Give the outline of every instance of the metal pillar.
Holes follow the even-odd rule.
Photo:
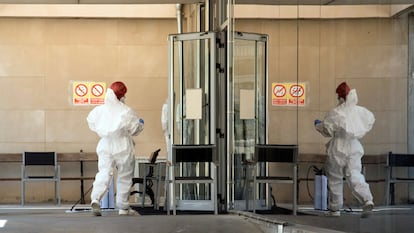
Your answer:
[[[414,14],[410,13],[408,17],[408,26],[409,24],[408,33],[408,78],[407,103],[407,110],[408,128],[407,133],[408,149],[407,153],[414,153],[414,94]],[[414,204],[414,185],[409,185],[409,202]],[[409,177],[414,178],[414,169],[410,167],[409,172]]]

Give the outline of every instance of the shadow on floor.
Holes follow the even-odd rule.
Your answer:
[[[161,206],[159,210],[157,210],[152,207],[137,207],[131,206],[131,208],[138,212],[141,215],[167,215],[167,211],[162,208]],[[188,211],[178,210],[176,211],[177,215],[199,215],[206,214],[210,215],[215,213],[212,211]],[[171,216],[172,214],[172,209],[170,212]]]
[[[141,215],[167,215],[167,211],[162,208],[161,206],[159,210],[154,209],[153,207],[149,207],[131,206],[131,208],[138,212]],[[256,210],[256,214],[263,215],[292,215],[293,211],[292,210],[288,208],[278,207],[273,207],[269,210]],[[177,215],[189,215],[210,214],[214,214],[214,212],[212,211],[204,211],[186,210],[188,211],[181,210],[177,210]],[[297,215],[314,215],[311,213],[307,213],[299,211],[298,210]],[[172,211],[170,211],[170,214],[172,214]],[[219,213],[222,214],[226,214],[224,213]]]

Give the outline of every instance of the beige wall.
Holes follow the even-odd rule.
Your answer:
[[[72,80],[102,81],[108,83],[117,80],[123,80],[128,86],[127,102],[146,120],[146,130],[136,138],[138,156],[145,156],[157,148],[165,148],[160,122],[161,106],[167,95],[168,55],[167,35],[177,31],[176,19],[78,19],[0,18],[0,86],[4,88],[0,95],[0,153],[20,153],[25,150],[54,150],[58,152],[76,152],[82,149],[86,152],[94,152],[98,137],[89,131],[85,119],[92,107],[73,106],[70,102],[70,84]],[[299,109],[275,107],[270,106],[270,143],[299,143],[301,153],[324,153],[324,140],[313,128],[313,120],[324,116],[336,103],[334,89],[339,82],[346,81],[359,92],[360,103],[373,111],[377,120],[373,130],[362,141],[367,153],[371,155],[383,154],[388,151],[405,152],[407,141],[406,137],[407,29],[407,19],[301,20],[236,20],[236,28],[241,31],[269,34],[269,83],[301,80],[307,83],[308,91],[307,106]],[[1,202],[20,201],[20,187],[18,182],[5,182],[9,192],[0,195]],[[63,200],[77,200],[79,182],[68,182],[61,186]],[[7,165],[1,165],[1,176],[19,176],[19,165],[15,170]],[[41,201],[50,197],[48,187],[32,195],[32,199]],[[63,167],[63,172],[78,171],[77,163]],[[368,177],[378,177],[382,170],[369,170]],[[380,196],[383,186],[373,185],[375,196]],[[289,200],[290,193],[278,193],[278,198]],[[88,166],[88,172],[93,175],[96,168],[93,164]],[[305,177],[306,168],[302,168],[300,176]],[[302,192],[305,184],[301,183]]]
[[[0,22],[0,80],[3,90],[0,94],[0,130],[4,133],[0,135],[0,153],[19,153],[25,150],[54,150],[58,152],[76,152],[82,149],[86,152],[94,152],[98,137],[88,129],[85,119],[92,107],[72,106],[70,83],[75,80],[88,81],[101,81],[109,84],[116,80],[123,80],[128,85],[127,101],[146,121],[146,129],[136,140],[137,155],[147,155],[157,147],[164,147],[164,143],[160,123],[161,106],[167,95],[168,53],[167,35],[176,32],[176,20],[123,19],[10,19],[2,18]]]
[[[346,80],[352,88],[357,88],[359,99],[359,104],[368,108],[376,115],[376,122],[373,129],[362,141],[364,145],[366,154],[373,155],[384,154],[391,150],[405,153],[407,144],[407,115],[407,63],[408,59],[407,30],[407,19],[401,19],[371,19],[335,20],[236,20],[236,30],[250,32],[269,34],[269,85],[273,82],[290,82],[298,80],[307,84],[307,106],[299,108],[298,116],[296,116],[296,108],[269,106],[270,112],[270,118],[269,139],[271,143],[299,143],[301,153],[324,153],[324,139],[313,129],[313,120],[317,118],[323,118],[330,109],[336,105],[335,87],[341,82]]]
[[[0,85],[3,89],[0,94],[0,153],[20,153],[26,150],[52,150],[60,153],[85,151],[94,152],[99,138],[87,128],[86,117],[92,107],[72,106],[71,101],[71,81],[101,81],[109,84],[116,80],[123,80],[128,87],[127,102],[145,121],[145,129],[136,139],[137,156],[149,156],[151,152],[157,148],[165,148],[160,121],[162,105],[167,96],[168,54],[168,34],[177,32],[176,19],[52,19],[30,18],[0,18]],[[28,185],[27,201],[42,201],[52,198],[53,185],[46,183],[36,187]],[[2,183],[2,189],[9,192],[1,192],[0,197],[1,202],[20,202],[20,182],[7,182]],[[64,181],[62,188],[62,199],[72,201],[79,198],[79,181]],[[20,164],[0,164],[1,177],[20,177]],[[63,163],[62,168],[62,176],[79,176],[79,163]],[[94,176],[96,169],[96,163],[88,163],[85,168],[86,176]],[[91,185],[89,180],[85,184],[85,191]]]

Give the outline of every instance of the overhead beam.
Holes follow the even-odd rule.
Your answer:
[[[178,4],[176,3],[188,4],[195,3],[204,2],[204,0],[0,0],[0,4],[117,4],[115,5],[122,4]]]
[[[335,6],[344,5],[392,5],[409,4],[413,4],[412,0],[235,0],[235,4],[239,5],[243,4],[252,5],[252,4],[259,5],[283,5],[287,6],[288,5],[292,6],[299,5],[313,5],[317,6],[330,5],[337,5]]]
[[[414,2],[411,0],[235,0],[236,5],[283,5],[287,6],[306,5],[313,5],[317,6],[330,5],[370,5],[374,4],[379,5],[392,5],[407,4],[411,4]],[[206,2],[206,0],[0,0],[0,4],[192,4]]]
[[[414,10],[414,4],[409,4],[411,5],[401,5],[391,6],[391,12],[390,12],[392,17],[398,17],[405,14],[408,14]]]
[[[34,5],[26,4],[0,4],[0,17],[28,17],[51,18],[176,18],[176,4],[161,4],[127,5],[112,5],[74,4],[63,5],[59,4],[38,4]]]
[[[332,5],[324,6],[316,6],[302,5],[298,6],[264,5],[234,5],[234,17],[237,19],[311,19],[324,19],[347,18],[389,18],[394,16],[397,11],[400,12],[411,6],[409,5],[402,5],[398,8],[393,5],[352,5],[330,6]]]
[[[176,3],[172,4],[0,4],[0,17],[65,17],[88,18],[176,18]],[[237,19],[324,19],[347,18],[383,18],[396,17],[409,12],[413,9],[413,5],[370,5],[316,6],[302,5],[298,6],[276,5],[243,5],[234,5],[234,17]],[[74,1],[72,0],[61,0],[64,1]],[[90,1],[99,1],[97,0],[87,0]]]

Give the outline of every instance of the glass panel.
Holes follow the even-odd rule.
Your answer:
[[[268,128],[269,144],[299,144],[299,158],[310,162],[299,162],[299,177],[303,177],[314,166],[322,168],[327,157],[326,144],[331,138],[322,136],[316,131],[313,123],[315,119],[324,119],[328,112],[335,108],[338,104],[336,89],[339,84],[344,81],[357,92],[359,105],[368,109],[374,114],[376,121],[371,131],[359,140],[364,150],[362,159],[364,175],[370,187],[378,212],[374,212],[374,217],[382,220],[376,225],[361,224],[360,218],[355,218],[354,224],[347,224],[348,228],[342,228],[337,225],[328,227],[341,231],[363,231],[370,228],[372,232],[401,232],[406,224],[400,224],[392,215],[402,213],[397,211],[390,214],[380,208],[384,201],[385,155],[390,151],[404,153],[414,153],[414,103],[413,61],[414,49],[414,20],[409,6],[386,5],[393,2],[376,1],[377,5],[360,5],[361,1],[342,1],[346,5],[337,4],[309,6],[310,5],[268,5],[265,12],[262,6],[249,5],[249,16],[244,16],[235,10],[236,19],[233,30],[264,34],[269,35],[269,65],[268,76],[269,120]],[[290,99],[297,104],[283,106],[273,95],[272,84],[282,84],[286,88],[296,84],[303,87],[304,97],[299,96],[301,89],[295,87],[293,93],[288,89],[275,89],[277,94],[296,94],[296,98]],[[394,187],[395,203],[401,205],[414,202],[414,186],[402,185]],[[275,185],[272,192],[280,203],[293,202],[290,190]],[[344,190],[344,208],[361,209],[361,205],[345,185]],[[305,205],[313,205],[314,192],[307,195],[300,195],[299,203]],[[283,175],[286,169],[279,167],[269,167],[270,175]],[[397,173],[414,175],[413,171],[402,168],[398,168]],[[305,190],[307,185],[313,187],[313,182],[300,182],[300,189]],[[261,13],[255,18],[250,13],[256,11]],[[310,226],[318,222],[308,222]]]
[[[255,118],[245,119],[240,117],[240,112],[241,106],[245,103],[240,103],[241,96],[240,95],[244,91],[249,90],[254,91],[256,82],[256,54],[255,47],[256,41],[238,40],[236,39],[234,43],[234,81],[233,85],[234,95],[234,132],[235,154],[243,155],[245,159],[253,159],[254,147],[256,135]]]
[[[214,121],[211,117],[212,106],[210,102],[211,92],[210,86],[211,54],[211,38],[201,39],[202,35],[195,33],[190,34],[184,34],[174,37],[173,48],[173,81],[172,79],[173,103],[172,115],[173,121],[173,139],[172,144],[179,145],[202,145],[213,144],[211,128]],[[210,200],[210,185],[192,184],[182,184],[177,191],[181,200]],[[209,163],[199,162],[183,163],[175,167],[176,173],[182,176],[209,176],[210,170]]]
[[[232,158],[233,163],[234,195],[233,199],[235,209],[247,209],[253,207],[249,201],[253,196],[251,187],[247,187],[245,182],[247,177],[251,177],[250,171],[246,166],[254,160],[254,149],[256,144],[264,144],[266,141],[266,60],[266,40],[263,40],[263,36],[259,35],[244,33],[238,33],[235,37],[233,51],[233,82],[229,84],[232,86],[233,113],[232,124],[232,133],[231,144],[233,145]]]
[[[187,40],[174,42],[174,78],[173,83],[175,113],[173,117],[175,122],[174,127],[174,135],[173,144],[180,144],[184,145],[189,144],[210,144],[210,129],[211,127],[209,101],[209,74],[210,68],[208,55],[210,47],[209,41],[207,40]],[[201,98],[196,102],[201,101],[201,103],[194,103],[201,107],[201,118],[193,119],[193,117],[187,117],[187,112],[186,103],[197,100],[187,100],[186,93],[192,93],[195,91],[201,91]],[[189,116],[194,112],[188,112]]]
[[[234,153],[233,151],[234,157],[234,201],[236,205],[236,209],[244,209],[247,207],[237,207],[237,205],[241,205],[248,202],[242,202],[239,204],[240,200],[248,200],[247,196],[249,189],[245,189],[245,180],[248,171],[245,168],[244,163],[248,160],[253,160],[254,147],[256,135],[255,119],[244,119],[240,117],[240,111],[241,107],[244,103],[239,102],[241,98],[240,94],[247,90],[255,91],[256,75],[256,53],[255,48],[256,41],[252,41],[235,39],[234,44],[233,58],[234,70],[233,82],[234,120]]]
[[[255,99],[257,108],[255,108],[256,112],[256,139],[255,144],[263,144],[267,143],[267,134],[268,136],[266,123],[267,117],[267,106],[266,108],[267,101],[266,96],[267,90],[266,92],[267,84],[267,42],[260,41],[256,41],[257,60],[256,58],[257,65],[256,74],[257,77],[256,82],[256,97]]]

